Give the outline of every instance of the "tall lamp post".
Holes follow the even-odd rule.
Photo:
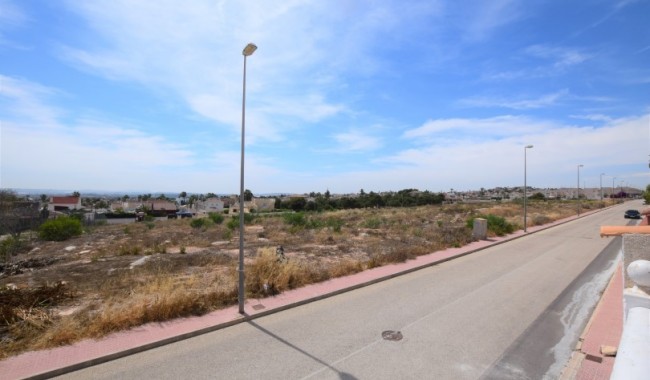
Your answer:
[[[613,177],[612,182],[612,192],[610,196],[611,199],[612,195],[614,195],[615,189],[615,181],[617,177]]]
[[[244,57],[243,74],[243,90],[242,113],[241,142],[241,161],[240,184],[239,213],[239,263],[238,272],[239,276],[238,291],[239,314],[244,314],[244,304],[245,298],[244,279],[244,158],[245,136],[245,115],[246,93],[246,61],[247,57],[253,54],[257,48],[256,44],[250,43],[243,49],[242,53]]]
[[[606,174],[605,173],[601,173],[600,176],[600,199],[602,202],[603,198],[603,193],[602,180],[602,176]]]
[[[580,164],[578,165],[577,166],[577,188],[578,206],[578,215],[580,215],[581,209],[580,190],[579,182],[580,180],[580,168],[584,166],[585,165]]]
[[[526,156],[527,150],[533,148],[533,145],[528,145],[524,147],[524,232],[527,232],[527,160]]]

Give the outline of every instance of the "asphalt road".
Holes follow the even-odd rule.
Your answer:
[[[623,210],[640,206],[640,202],[619,206],[445,263],[350,292],[179,342],[61,376],[66,379],[420,379],[553,379],[558,377],[611,274],[620,249],[620,239],[599,238],[600,225],[624,225]]]

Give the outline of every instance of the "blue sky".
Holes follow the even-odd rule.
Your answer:
[[[525,145],[535,145],[526,152],[528,185],[539,187],[575,187],[580,167],[580,185],[590,187],[613,184],[644,188],[650,181],[650,1],[644,0],[343,1],[168,1],[100,0],[86,1],[0,0],[0,187],[149,192],[239,193],[243,63],[242,48],[253,41],[259,49],[247,59],[245,187],[257,194],[276,193],[385,191],[412,188],[435,191],[461,190],[523,185]]]

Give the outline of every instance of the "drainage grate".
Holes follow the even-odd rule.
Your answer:
[[[398,331],[387,330],[387,331],[382,332],[382,337],[384,340],[397,341],[401,340],[403,337],[402,332]]]

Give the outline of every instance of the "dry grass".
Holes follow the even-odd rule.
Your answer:
[[[17,289],[0,291],[0,358],[24,351],[64,345],[89,337],[94,338],[147,323],[206,313],[237,302],[237,257],[239,238],[237,230],[227,229],[227,219],[221,224],[211,223],[192,229],[189,219],[95,227],[84,235],[66,242],[35,242],[36,249],[22,265],[31,265],[0,278],[0,290],[9,284]],[[471,231],[465,226],[468,219],[480,214],[490,214],[506,218],[512,224],[523,225],[522,206],[514,203],[491,203],[482,205],[458,204],[400,209],[374,209],[305,214],[305,224],[289,226],[281,215],[258,217],[245,229],[246,297],[262,297],[389,263],[401,262],[445,248],[463,246],[471,241]],[[529,202],[529,224],[538,225],[576,214],[576,204],[569,202]],[[605,206],[599,202],[582,202],[582,210]],[[287,259],[279,260],[275,250],[278,245],[284,246]]]

